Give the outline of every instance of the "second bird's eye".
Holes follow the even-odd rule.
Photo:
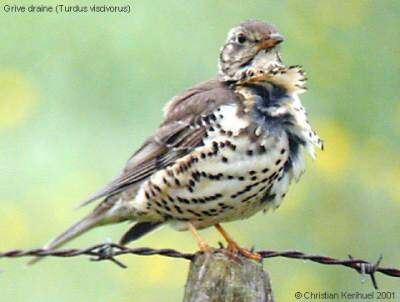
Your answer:
[[[245,43],[247,40],[247,39],[243,34],[239,34],[237,38],[237,41],[241,44]]]

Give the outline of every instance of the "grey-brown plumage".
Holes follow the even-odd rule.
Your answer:
[[[297,179],[303,171],[303,150],[309,150],[312,154],[314,145],[321,146],[321,142],[309,126],[304,109],[297,95],[305,91],[305,74],[299,66],[286,67],[282,64],[277,46],[283,39],[274,27],[259,21],[247,21],[232,29],[220,54],[218,78],[197,85],[172,99],[164,108],[164,118],[159,128],[128,161],[122,173],[101,190],[90,197],[84,205],[100,198],[105,198],[91,214],[51,242],[47,247],[53,249],[94,226],[129,220],[137,222],[124,236],[121,242],[125,244],[166,223],[170,224],[179,230],[187,230],[188,222],[196,228],[203,228],[224,222],[248,217],[259,211],[278,206],[286,193],[292,179]]]

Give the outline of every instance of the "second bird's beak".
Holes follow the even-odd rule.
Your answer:
[[[284,41],[284,40],[283,36],[278,33],[271,33],[268,38],[262,41],[258,44],[259,49],[269,49],[274,47]]]

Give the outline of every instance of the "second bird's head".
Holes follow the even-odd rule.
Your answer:
[[[279,33],[275,27],[265,22],[252,20],[243,22],[229,31],[226,42],[221,50],[219,58],[219,68],[218,77],[220,81],[237,81],[248,68],[268,68],[269,65],[281,63],[278,49],[278,45],[283,42],[283,38]]]

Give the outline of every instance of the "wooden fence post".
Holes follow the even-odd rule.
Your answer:
[[[269,275],[263,269],[262,263],[258,263],[238,255],[236,260],[230,257],[220,251],[207,254],[197,253],[191,263],[187,282],[185,287],[184,302],[274,302]]]

